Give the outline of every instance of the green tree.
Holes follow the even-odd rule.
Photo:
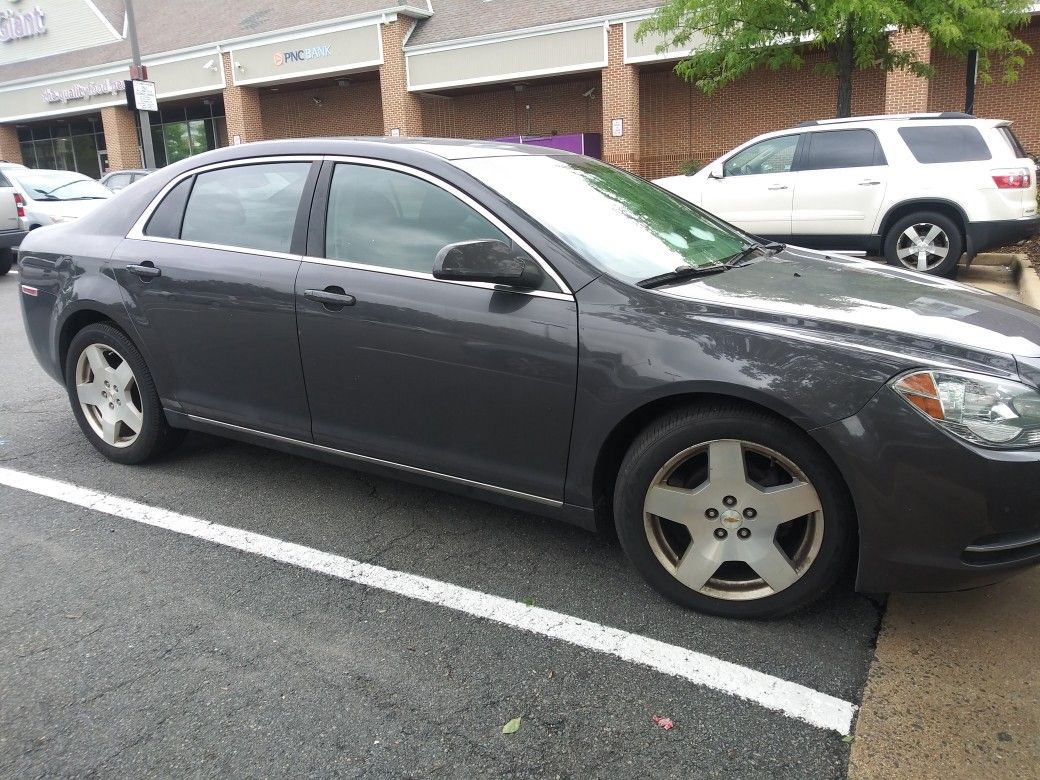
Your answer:
[[[935,72],[913,52],[892,48],[888,31],[921,29],[931,37],[932,46],[962,56],[973,50],[978,51],[979,80],[991,81],[991,56],[998,57],[1004,82],[1013,83],[1031,49],[1012,32],[1028,20],[1029,0],[671,0],[640,26],[637,38],[659,33],[666,43],[677,48],[694,48],[693,53],[674,68],[682,78],[696,83],[707,95],[761,66],[773,69],[802,67],[810,50],[822,51],[826,60],[817,67],[837,78],[837,117],[851,116],[853,73],[858,69],[881,68],[887,70],[903,69],[928,78]]]

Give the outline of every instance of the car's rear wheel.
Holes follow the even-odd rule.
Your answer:
[[[150,373],[141,354],[125,334],[111,325],[99,323],[85,327],[74,336],[69,347],[65,369],[67,392],[77,421],[91,444],[109,459],[126,464],[140,463],[165,452],[181,441],[184,431],[170,427],[166,420]]]
[[[0,276],[6,275],[11,269],[14,263],[14,253],[12,249],[6,248],[0,250]]]
[[[721,404],[681,411],[656,421],[633,442],[620,468],[615,493],[615,519],[621,544],[640,573],[666,597],[698,611],[730,617],[772,617],[800,607],[825,593],[844,569],[851,546],[854,518],[846,491],[832,464],[800,430],[766,413],[736,405]]]
[[[963,252],[963,243],[959,227],[952,219],[938,212],[922,212],[909,215],[895,222],[886,235],[884,247],[885,258],[890,264],[934,275],[947,276],[952,274]]]

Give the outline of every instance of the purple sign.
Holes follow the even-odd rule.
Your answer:
[[[503,137],[492,139],[501,142],[527,144],[562,150],[585,155],[596,158],[600,158],[602,153],[602,142],[601,135],[596,133],[579,133],[581,134],[515,136]]]

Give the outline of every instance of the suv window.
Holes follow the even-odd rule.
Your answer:
[[[448,244],[464,240],[495,239],[511,244],[510,239],[470,207],[440,187],[417,177],[394,170],[355,164],[338,164],[333,174],[326,219],[325,254],[329,258],[394,269],[431,273],[438,252]]]
[[[4,177],[2,173],[0,173],[0,187],[12,187],[11,183]]]
[[[808,135],[809,143],[804,163],[798,167],[803,170],[814,170],[873,166],[887,164],[876,135],[872,131],[864,129],[813,132]]]
[[[111,190],[118,190],[124,188],[130,183],[131,178],[131,174],[115,174],[108,178],[105,183]]]
[[[184,214],[180,238],[184,240],[277,252],[289,252],[294,225],[307,176],[311,167],[310,161],[252,164],[214,170],[199,174],[191,191]]]
[[[918,162],[926,164],[990,160],[991,154],[979,130],[971,125],[950,125],[946,126],[900,127],[898,132]]]
[[[1001,126],[996,129],[1000,135],[1007,143],[1015,157],[1021,159],[1030,157],[1025,149],[1011,128],[1007,126]]]
[[[783,173],[791,170],[800,135],[796,134],[768,139],[748,147],[729,158],[724,164],[724,176],[734,176]]]

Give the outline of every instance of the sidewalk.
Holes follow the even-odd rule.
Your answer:
[[[949,780],[956,778],[994,780],[1040,778],[1040,570],[1032,570],[997,586],[955,594],[896,595],[891,596],[856,729],[849,770],[849,780]]]

